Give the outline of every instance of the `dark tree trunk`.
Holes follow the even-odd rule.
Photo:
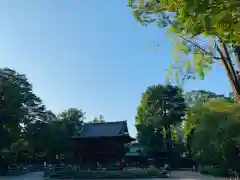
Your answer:
[[[235,46],[233,47],[234,49],[236,60],[237,67],[239,72],[240,72],[240,46]]]
[[[227,48],[226,44],[222,43],[219,45],[222,47],[217,47],[217,49],[221,57],[221,60],[224,67],[226,71],[227,75],[229,79],[230,85],[233,91],[235,99],[239,104],[240,102],[240,83],[238,78],[238,74],[236,70],[234,69],[232,61]],[[240,66],[240,61],[239,63],[239,68]]]
[[[172,145],[171,130],[171,125],[167,123],[165,126],[166,133],[166,137],[167,145],[168,158],[170,162],[171,165],[171,161],[172,149]]]
[[[240,46],[234,46],[235,58],[236,58],[237,70],[238,68],[237,72],[236,77],[237,75],[237,80],[239,88],[237,91],[236,95],[235,96],[238,103],[240,103]]]

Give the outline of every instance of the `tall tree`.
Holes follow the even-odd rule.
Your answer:
[[[32,85],[28,81],[25,75],[19,73],[14,70],[7,68],[1,68],[0,71],[0,118],[1,116],[0,123],[0,131],[1,137],[5,137],[0,145],[0,149],[4,147],[7,148],[14,142],[16,142],[19,138],[23,128],[27,126],[31,122],[37,120],[44,120],[45,112],[45,107],[42,102],[40,98],[35,95],[32,90]]]
[[[170,0],[166,1],[152,0],[139,0],[133,1],[129,0],[129,4],[133,11],[134,15],[139,22],[145,25],[155,22],[159,27],[168,29],[168,31],[174,39],[175,51],[175,62],[171,67],[169,73],[171,76],[174,71],[176,76],[182,75],[182,80],[189,79],[195,79],[197,74],[203,79],[214,63],[221,63],[225,69],[236,100],[240,103],[240,83],[239,79],[240,65],[240,45],[240,36],[238,32],[240,21],[239,11],[240,3],[237,1],[228,0],[206,1],[197,0],[190,3],[188,0]]]
[[[202,107],[196,106],[198,107],[191,107],[187,119],[185,129],[186,134],[188,137],[190,149],[193,156],[203,165],[218,165],[226,169],[230,168],[235,168],[239,166],[239,138],[240,134],[239,131],[240,123],[239,118],[240,114],[238,113],[240,108],[239,104],[234,103],[224,100],[211,100],[203,105]]]
[[[35,154],[46,152],[46,148],[47,149],[49,144],[48,141],[51,140],[52,140],[52,133],[49,132],[49,127],[48,129],[49,124],[47,122],[43,122],[38,120],[34,122],[29,124],[25,129],[24,134],[24,138],[30,145],[32,147]],[[54,142],[51,143],[54,144]]]
[[[184,100],[181,89],[179,87],[170,85],[154,85],[149,87],[142,95],[140,104],[137,110],[136,121],[136,125],[138,130],[139,138],[145,136],[140,134],[144,133],[145,127],[150,127],[154,129],[153,133],[157,133],[157,136],[162,136],[158,132],[162,132],[164,127],[166,133],[167,145],[169,151],[172,147],[171,136],[171,126],[178,123],[182,121],[185,114],[185,110],[186,106],[185,105]]]
[[[66,153],[72,151],[73,145],[70,139],[79,129],[83,122],[84,117],[85,113],[80,109],[74,108],[69,109],[62,112],[57,116],[50,112],[49,111],[46,117],[48,121],[44,122],[40,121],[36,121],[30,124],[26,130],[26,134],[25,136],[28,140],[33,148],[36,155],[37,154],[44,153],[50,159],[55,158],[55,154]]]
[[[58,115],[58,120],[59,120],[66,124],[66,126],[68,130],[69,135],[73,135],[75,132],[75,130],[79,129],[82,125],[85,118],[85,111],[84,113],[82,109],[73,108],[69,108],[69,109],[64,111]]]
[[[204,104],[207,103],[212,100],[224,100],[233,103],[234,101],[230,92],[229,96],[225,96],[222,94],[217,94],[209,91],[201,90],[192,90],[194,91],[186,92],[185,95],[184,94],[186,105],[188,106],[187,117],[187,121],[185,121],[184,126],[184,134],[186,135],[187,141],[187,145],[189,149],[189,143],[191,139],[191,136],[187,135],[193,133],[195,126],[201,119],[197,118],[193,119],[189,117],[192,117],[194,113],[196,116],[193,117],[201,117],[202,109]]]
[[[164,139],[163,127],[158,127],[154,124],[144,124],[140,123],[136,125],[137,131],[137,137],[140,144],[143,145],[144,149],[144,153],[149,155],[150,156],[157,156],[159,152],[166,149],[166,147],[164,143],[165,142]]]

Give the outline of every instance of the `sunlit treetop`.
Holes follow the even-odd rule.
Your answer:
[[[157,22],[158,25],[162,27],[169,27],[175,32],[179,33],[193,37],[201,34],[206,35],[216,36],[225,42],[235,44],[239,44],[240,40],[240,34],[239,30],[240,26],[240,1],[234,0],[190,0],[192,1],[186,0],[129,0],[128,4],[133,10],[133,12],[138,21],[143,24],[147,24],[153,22]]]
[[[168,72],[167,73],[167,77],[174,76],[178,83],[181,83],[189,79],[194,79],[198,77],[203,79],[211,68],[213,64],[222,60],[226,61],[223,57],[221,43],[226,44],[229,54],[233,54],[235,46],[240,44],[240,35],[239,31],[240,27],[240,12],[239,14],[240,1],[232,0],[186,0],[129,0],[127,5],[132,9],[134,17],[143,25],[147,25],[154,22],[158,27],[166,29],[171,38],[174,49],[173,54],[172,53],[174,62],[172,63]]]

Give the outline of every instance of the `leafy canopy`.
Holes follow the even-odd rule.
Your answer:
[[[71,142],[70,137],[74,135],[78,129],[82,126],[83,122],[84,117],[85,119],[85,114],[82,109],[72,108],[70,108],[60,113],[52,119],[46,122],[37,121],[33,123],[30,124],[27,129],[25,135],[26,138],[34,149],[36,153],[44,152],[48,152],[48,154],[61,153],[69,151],[72,147],[73,144]]]
[[[184,116],[185,112],[184,113],[186,107],[184,103],[184,99],[182,95],[182,91],[177,86],[167,85],[154,85],[149,87],[142,95],[140,104],[137,109],[136,121],[136,125],[138,132],[138,136],[139,142],[145,146],[149,151],[153,152],[157,152],[161,150],[166,145],[163,143],[164,137],[171,142],[171,130],[172,132],[171,125],[176,124],[182,121]]]
[[[230,95],[227,97],[222,94],[219,94],[221,95],[209,91],[201,90],[192,90],[194,91],[186,92],[184,95],[185,101],[187,105],[191,107],[191,106],[199,104],[200,105],[201,105],[207,102],[212,99],[223,99],[228,100],[233,102],[234,100],[232,96],[232,94],[228,94]]]
[[[190,108],[191,110],[188,115],[187,122],[185,127],[187,136],[189,141],[191,152],[194,156],[197,159],[203,164],[208,165],[212,165],[212,164],[231,167],[237,167],[236,160],[239,162],[238,149],[240,133],[239,134],[240,122],[240,113],[238,113],[240,109],[240,105],[224,100],[211,100],[203,105],[202,107],[198,106]]]
[[[186,106],[185,107],[184,99],[182,95],[182,91],[179,87],[170,85],[155,85],[148,87],[146,91],[142,94],[141,101],[141,102],[137,109],[136,124],[144,123],[145,124],[154,123],[158,121],[159,125],[163,125],[167,123],[174,124],[177,122],[182,121],[182,119],[184,115]]]
[[[217,0],[213,1],[205,0],[195,0],[191,1],[187,0],[137,0],[133,1],[129,0],[129,5],[132,9],[134,15],[139,22],[144,25],[151,23],[156,23],[159,28],[166,28],[173,41],[174,46],[174,50],[173,54],[174,62],[170,67],[167,77],[171,76],[175,76],[178,82],[199,77],[203,79],[207,73],[211,70],[213,64],[221,59],[222,61],[225,55],[220,47],[222,42],[229,45],[226,48],[229,54],[233,54],[233,51],[240,42],[240,35],[239,31],[240,23],[240,14],[239,12],[240,2],[233,0]]]
[[[30,123],[37,120],[44,121],[46,117],[47,111],[40,98],[35,95],[32,90],[32,86],[29,82],[25,75],[19,73],[14,70],[7,68],[0,68],[0,118],[1,116],[0,123],[0,136],[6,138],[3,138],[0,145],[0,149],[3,148],[8,148],[11,144],[19,139],[23,129]]]
[[[182,0],[138,0],[136,1],[129,1],[129,4],[133,9],[134,14],[138,20],[142,23],[148,23],[155,22],[161,27],[169,27],[172,31],[180,34],[183,36],[188,36],[192,37],[200,35],[217,36],[222,40],[227,43],[231,43],[235,44],[240,42],[240,33],[238,32],[240,25],[240,15],[239,11],[240,3],[239,1],[231,0],[217,0],[213,1],[205,0],[192,0],[194,1]]]

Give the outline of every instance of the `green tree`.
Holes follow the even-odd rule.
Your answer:
[[[188,106],[187,115],[187,121],[185,121],[184,126],[185,135],[189,134],[199,122],[201,119],[195,117],[201,117],[203,112],[202,109],[204,104],[212,100],[223,100],[230,103],[234,103],[233,99],[230,92],[229,96],[220,95],[209,91],[201,90],[194,90],[186,93],[185,92],[184,98],[185,96],[185,102]],[[194,118],[190,118],[193,116],[194,114]]]
[[[223,99],[228,100],[233,102],[233,97],[232,99],[231,94],[228,96],[223,96],[225,95],[221,94],[220,95],[209,91],[201,90],[192,90],[194,91],[186,92],[184,95],[185,101],[188,106],[190,106],[198,104],[203,104],[208,101],[212,99]]]
[[[141,0],[133,1],[129,0],[129,5],[133,10],[133,14],[139,22],[145,25],[155,22],[160,28],[166,28],[173,38],[175,47],[174,54],[174,63],[170,68],[168,75],[175,75],[177,78],[181,76],[182,80],[191,79],[195,79],[198,74],[200,78],[204,78],[206,74],[211,68],[214,63],[221,63],[225,69],[234,93],[235,99],[240,103],[240,83],[239,79],[240,63],[240,45],[240,35],[238,31],[240,26],[239,13],[240,2],[229,0],[205,1],[197,0],[190,3],[186,0],[170,0],[166,1],[152,0]]]
[[[62,121],[59,121],[55,120],[57,121],[53,121],[48,124],[48,130],[50,138],[47,143],[48,147],[47,146],[48,155],[56,157],[54,156],[57,154],[64,153],[70,150],[71,148],[71,136],[77,131],[69,132],[69,128],[70,124]],[[71,131],[73,130],[72,128]]]
[[[37,154],[46,154],[47,160],[55,160],[55,155],[62,153],[68,153],[72,151],[73,147],[73,143],[70,138],[77,132],[82,125],[85,114],[81,109],[73,108],[64,111],[60,113],[56,116],[55,114],[50,111],[45,115],[46,121],[36,121],[29,124],[26,129],[25,133],[25,137],[30,143],[36,155]]]
[[[52,139],[53,137],[51,148],[52,146],[52,152],[57,153],[62,153],[67,154],[73,150],[74,145],[71,139],[72,136],[76,134],[83,124],[83,120],[85,119],[85,112],[81,109],[74,108],[70,108],[62,112],[57,116],[56,120],[49,123],[49,130],[52,134]]]
[[[202,107],[191,107],[192,111],[188,115],[186,126],[186,135],[189,141],[191,153],[202,165],[218,165],[226,169],[229,168],[235,168],[239,166],[238,146],[240,134],[239,131],[240,123],[239,119],[240,113],[238,113],[240,109],[240,105],[224,100],[211,100],[203,105]]]
[[[67,128],[68,134],[72,136],[76,131],[78,129],[82,126],[83,122],[83,121],[85,118],[85,111],[84,113],[82,109],[72,108],[68,108],[70,109],[66,110],[59,114],[57,119],[65,124],[66,128]]]
[[[155,143],[157,142],[155,137],[159,137],[159,141],[163,135],[163,129],[164,129],[167,142],[167,147],[170,152],[172,147],[171,126],[176,124],[182,121],[185,114],[185,110],[186,106],[185,105],[184,100],[181,89],[179,87],[170,85],[154,85],[149,87],[142,95],[140,104],[137,109],[136,121],[136,125],[138,130],[138,136],[140,143],[141,141],[149,143],[147,140],[148,136],[150,140],[154,140],[153,143]],[[154,147],[153,144],[150,146]]]
[[[44,115],[44,118],[43,118],[45,122],[48,122],[56,119],[57,117],[51,110],[47,110]]]
[[[188,118],[184,125],[184,133],[187,137],[187,146],[189,151],[189,144],[191,137],[186,134],[192,133],[196,125],[200,120],[199,118],[194,118],[194,119],[191,118],[193,114],[199,114],[199,116],[200,118],[202,112],[201,110],[204,104],[210,101],[211,100],[225,100],[230,102],[234,102],[234,101],[231,96],[232,95],[225,97],[227,96],[217,94],[209,91],[201,90],[192,90],[194,91],[186,92],[184,96],[185,97],[185,101],[188,106],[187,116]],[[194,116],[197,117],[198,117],[198,116]]]
[[[5,137],[1,141],[0,148],[8,148],[12,143],[17,141],[20,137],[23,128],[27,126],[31,122],[37,120],[44,120],[45,111],[45,107],[42,102],[40,98],[35,95],[32,90],[32,85],[28,81],[25,75],[19,73],[14,70],[7,68],[1,68],[0,71],[0,116],[1,118],[0,123],[0,133],[1,137]]]
[[[52,133],[50,133],[49,127],[49,123],[47,122],[39,121],[39,120],[29,124],[25,130],[24,134],[24,138],[28,141],[33,150],[35,154],[46,152],[49,145],[48,141],[52,141]],[[53,142],[52,142],[53,144],[55,143]]]
[[[164,150],[165,146],[164,147],[164,142],[163,127],[157,127],[153,125],[155,124],[137,124],[136,126],[138,134],[137,134],[138,136],[137,137],[140,143],[140,144],[144,146],[144,153],[150,155],[150,156],[154,156],[156,155],[163,150]]]
[[[137,19],[142,23],[147,23],[157,21],[161,27],[172,26],[177,32],[181,32],[182,35],[187,36],[210,35],[219,37],[224,43],[228,43],[237,44],[240,42],[240,36],[238,32],[238,29],[240,25],[240,14],[239,12],[240,2],[236,1],[228,0],[205,1],[195,0],[190,3],[185,0],[170,0],[166,1],[156,0],[130,0],[128,5],[134,9],[134,13]]]
[[[28,142],[23,139],[20,139],[16,142],[12,143],[11,148],[13,151],[31,151],[30,147]]]
[[[12,143],[11,148],[12,151],[16,153],[16,162],[19,163],[29,163],[29,161],[28,161],[30,158],[32,154],[32,148],[27,141],[23,139],[20,139],[16,142]]]

